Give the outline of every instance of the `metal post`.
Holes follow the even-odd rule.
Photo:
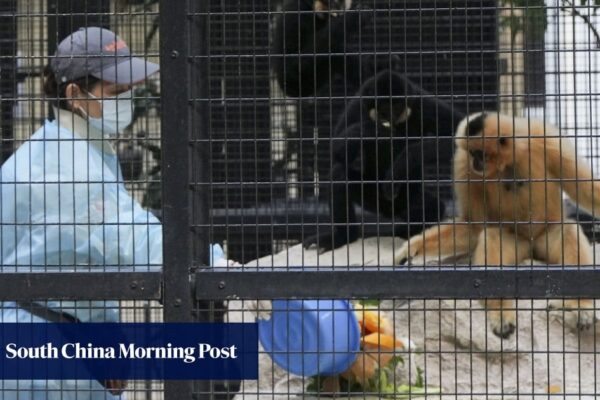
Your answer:
[[[178,1],[160,0],[160,48],[162,112],[161,120],[162,144],[162,165],[164,260],[164,322],[186,322],[191,320],[192,301],[189,274],[191,265],[190,202],[189,182],[190,178],[190,155],[189,140],[190,124],[189,111],[190,97],[188,71],[189,54],[188,7],[187,1]],[[165,399],[192,399],[192,383],[188,381],[165,381]]]
[[[191,106],[190,113],[192,128],[190,132],[194,141],[192,160],[192,187],[199,188],[193,192],[192,214],[194,226],[208,226],[210,209],[209,190],[206,184],[211,182],[210,148],[207,144],[211,134],[210,125],[209,102],[209,55],[208,1],[191,1],[189,7],[190,16],[189,20],[190,65],[191,69],[187,83],[190,89],[191,99]],[[193,263],[197,266],[204,266],[209,265],[209,248],[211,240],[208,229],[195,229],[193,243],[194,249]],[[211,300],[195,303],[195,320],[204,321],[219,322],[223,319],[214,308],[220,308]],[[199,381],[194,383],[194,400],[214,398],[214,382],[206,381]]]

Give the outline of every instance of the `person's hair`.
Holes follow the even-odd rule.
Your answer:
[[[59,82],[56,77],[50,65],[47,65],[44,70],[44,80],[43,87],[46,98],[53,105],[61,109],[72,111],[66,97],[66,87],[71,83],[75,84],[82,89],[88,92],[101,80],[92,76],[88,76],[64,82]]]

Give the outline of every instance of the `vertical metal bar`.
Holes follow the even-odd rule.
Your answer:
[[[190,131],[189,104],[190,94],[188,82],[188,51],[189,47],[188,16],[188,1],[161,0],[159,5],[160,9],[160,50],[162,111],[161,120],[163,221],[164,303],[164,322],[182,322],[191,320],[192,303],[189,276],[189,272],[192,262],[190,220],[190,159],[189,136]],[[165,381],[165,399],[190,399],[192,395],[192,383],[188,381]]]
[[[189,1],[189,25],[190,65],[189,79],[186,83],[190,89],[191,108],[189,112],[190,121],[194,144],[192,162],[193,172],[192,176],[195,190],[193,194],[193,224],[201,229],[194,229],[194,264],[209,266],[209,248],[211,239],[208,227],[211,204],[210,199],[210,190],[208,185],[212,180],[211,176],[210,149],[209,142],[211,130],[209,107],[209,58],[209,40],[208,21],[209,1]]]
[[[13,109],[15,105],[15,100],[17,92],[17,78],[16,74],[17,62],[17,36],[16,21],[17,5],[16,1],[0,1],[0,53],[3,57],[0,61],[0,126],[1,138],[0,161],[2,164],[12,154],[14,145],[14,126]]]
[[[209,26],[209,1],[189,1],[189,45],[194,47],[189,48],[190,54],[190,72],[187,83],[190,87],[191,101],[190,118],[194,142],[192,164],[194,181],[196,190],[193,194],[193,207],[192,212],[194,225],[203,228],[194,230],[194,264],[209,266],[210,230],[206,228],[209,222],[209,214],[211,206],[209,186],[205,184],[212,182],[210,144],[211,128],[209,106],[210,93],[209,88],[209,41],[210,37]],[[223,321],[223,312],[215,310],[215,303],[212,301],[195,303],[195,319],[202,321]],[[214,398],[214,382],[208,381],[200,381],[194,383],[194,400]],[[186,292],[192,295],[192,287]],[[222,308],[222,303],[218,303],[217,308]]]
[[[47,53],[50,58],[56,50],[59,43],[58,38],[58,0],[47,0],[47,15],[46,19],[47,29]],[[51,119],[55,118],[52,104],[51,103],[47,105],[47,116]]]

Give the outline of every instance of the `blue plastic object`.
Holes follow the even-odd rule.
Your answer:
[[[265,351],[269,353],[274,362],[289,372],[303,376],[326,375],[334,375],[346,371],[354,362],[360,348],[360,333],[358,323],[352,307],[348,301],[340,300],[276,300],[272,302],[273,309],[270,320],[258,320],[259,328],[259,339]]]

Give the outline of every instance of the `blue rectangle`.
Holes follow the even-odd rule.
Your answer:
[[[161,324],[123,323],[33,323],[29,324],[5,323],[0,325],[0,379],[92,379],[96,380],[113,379],[258,379],[258,340],[257,323],[165,323]]]

